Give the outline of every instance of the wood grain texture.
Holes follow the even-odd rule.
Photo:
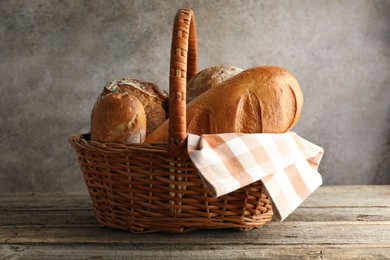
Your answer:
[[[109,259],[143,259],[147,258],[162,259],[276,259],[300,259],[304,258],[327,259],[390,259],[390,186],[323,186],[311,195],[298,209],[283,222],[272,221],[260,229],[244,232],[231,229],[211,230],[201,230],[185,234],[154,233],[148,234],[134,234],[122,231],[99,227],[95,219],[90,199],[87,194],[63,194],[59,193],[41,194],[0,194],[0,259],[51,259],[55,258],[72,259],[98,258]]]

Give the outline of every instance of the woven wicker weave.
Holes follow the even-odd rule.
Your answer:
[[[245,230],[263,226],[272,219],[272,208],[267,195],[261,182],[257,182],[216,199],[210,196],[197,171],[186,152],[186,83],[197,72],[197,54],[195,25],[192,11],[188,9],[181,9],[176,13],[173,31],[171,55],[170,86],[170,139],[168,144],[136,144],[126,145],[110,143],[105,144],[91,141],[89,135],[74,136],[69,139],[76,151],[85,182],[92,200],[97,220],[104,226],[136,232],[145,232],[162,231],[182,233],[197,229],[234,228]]]

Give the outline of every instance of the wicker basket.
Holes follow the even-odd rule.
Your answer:
[[[199,229],[234,228],[242,230],[248,230],[262,226],[272,219],[272,208],[269,199],[261,182],[257,182],[226,195],[216,198],[210,196],[197,171],[186,152],[186,82],[197,72],[197,57],[196,34],[193,13],[188,9],[181,9],[176,14],[174,23],[171,54],[170,85],[170,117],[169,144],[150,144],[146,143],[126,145],[110,143],[101,143],[90,141],[90,135],[72,136],[70,142],[76,151],[85,182],[92,200],[97,220],[104,226],[136,232],[144,232],[163,231],[179,233]]]

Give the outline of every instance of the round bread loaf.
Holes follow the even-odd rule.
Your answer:
[[[187,86],[187,103],[190,102],[201,94],[210,89],[219,83],[232,77],[243,71],[242,69],[236,67],[226,66],[214,66],[216,67],[211,67],[204,69],[196,74],[193,78],[188,81]]]
[[[111,93],[117,93],[128,94],[137,97],[142,104],[146,115],[146,134],[150,134],[152,132],[166,120],[167,118],[168,95],[163,91],[158,88],[155,84],[148,82],[140,80],[129,78],[125,78],[120,80],[114,81],[104,87],[103,94],[104,95]]]
[[[143,105],[137,98],[126,93],[125,94],[119,93],[110,93],[108,94],[102,94],[97,100],[93,109],[91,127],[91,140],[104,143],[120,143],[125,144],[136,143],[140,143],[144,142],[146,134],[146,117]]]

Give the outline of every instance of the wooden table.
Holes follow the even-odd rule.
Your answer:
[[[154,233],[148,234],[134,234],[122,231],[99,227],[95,220],[90,200],[87,194],[69,194],[57,193],[35,194],[0,194],[0,259],[51,259],[55,258],[72,259],[94,258],[101,259],[138,259],[142,258],[167,259],[173,258],[178,259],[212,259],[285,258],[349,259],[390,259],[390,186],[322,186],[313,194],[291,215],[282,223],[274,221],[261,228],[247,232],[241,232],[233,229],[215,230],[204,230],[183,234]]]

